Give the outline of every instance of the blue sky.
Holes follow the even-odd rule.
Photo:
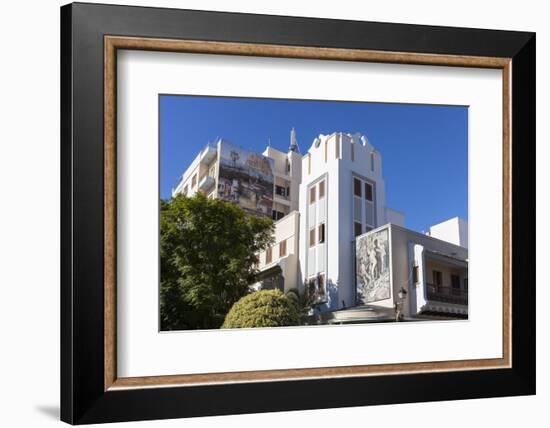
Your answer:
[[[283,151],[288,150],[290,129],[295,126],[300,151],[305,154],[316,136],[337,131],[365,134],[371,143],[382,155],[387,205],[405,213],[407,227],[419,231],[427,231],[429,226],[455,216],[467,219],[468,144],[467,140],[468,118],[468,107],[319,101],[160,95],[160,195],[165,199],[170,197],[171,189],[196,155],[207,143],[220,137],[253,151],[262,152],[270,138],[272,146]]]

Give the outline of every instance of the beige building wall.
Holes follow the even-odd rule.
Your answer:
[[[451,273],[457,273],[460,277],[462,288],[467,274],[467,269],[458,267],[461,259],[467,267],[468,249],[395,225],[388,225],[390,232],[390,257],[392,284],[392,306],[401,287],[408,291],[403,306],[403,312],[405,316],[414,316],[423,309],[428,303],[426,292],[426,284],[432,283],[432,271],[436,269],[442,272],[443,286],[451,287],[450,278]],[[456,305],[448,304],[448,309],[452,312],[467,312],[467,307],[460,308]],[[456,265],[451,262],[445,263],[436,258],[443,260],[447,257],[456,258]],[[413,281],[413,270],[416,265],[418,269],[418,277],[416,282]]]
[[[282,273],[285,279],[285,292],[292,288],[297,288],[299,278],[298,269],[298,239],[299,213],[294,211],[275,223],[274,243],[271,247],[271,261],[267,261],[267,251],[263,251],[259,253],[259,261],[258,270],[263,271],[269,269],[277,265],[281,267]],[[287,247],[285,254],[281,254],[282,244],[284,241],[283,247]]]

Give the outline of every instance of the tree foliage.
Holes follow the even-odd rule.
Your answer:
[[[264,290],[255,292],[244,297],[235,303],[227,315],[223,324],[222,328],[241,328],[264,327],[293,326],[301,324],[301,314],[295,300],[284,294],[278,290]]]
[[[254,279],[257,272],[255,267],[258,261],[256,253],[272,245],[274,228],[272,219],[250,215],[234,204],[217,199],[209,199],[201,192],[192,197],[177,196],[167,201],[161,201],[160,212],[161,313],[161,330],[168,330],[211,328],[219,328],[232,305],[250,292],[249,285]]]

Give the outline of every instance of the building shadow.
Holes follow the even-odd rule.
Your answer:
[[[60,418],[60,411],[59,406],[55,405],[38,405],[34,407],[39,411],[39,412],[52,419],[59,420]]]

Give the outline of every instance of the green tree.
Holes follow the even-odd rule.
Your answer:
[[[225,316],[234,303],[250,292],[249,287],[256,275],[257,253],[273,243],[274,222],[269,218],[250,215],[234,204],[217,199],[209,199],[201,192],[192,197],[177,196],[167,201],[161,201],[160,212],[161,315],[161,330],[171,330],[209,328],[220,328]]]
[[[241,328],[264,327],[295,326],[301,324],[301,313],[294,299],[284,294],[278,290],[263,290],[255,292],[244,297],[235,303],[225,318],[222,328]]]

